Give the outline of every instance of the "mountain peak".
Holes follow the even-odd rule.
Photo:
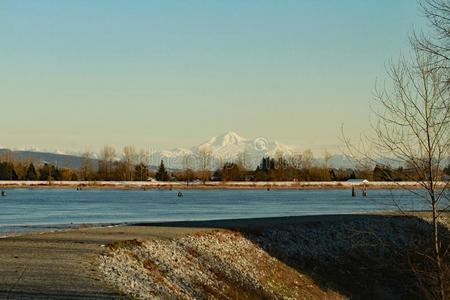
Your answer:
[[[220,168],[224,162],[233,162],[238,160],[244,158],[249,168],[253,168],[259,164],[263,156],[270,156],[275,157],[278,155],[290,155],[298,150],[296,148],[274,141],[269,140],[263,137],[248,139],[241,136],[237,132],[230,131],[214,137],[210,139],[206,142],[193,147],[189,150],[185,149],[174,149],[170,151],[161,151],[155,154],[154,160],[156,164],[162,159],[167,159],[167,166],[174,168],[183,167],[183,162],[186,155],[191,155],[195,158],[206,150],[212,157],[215,164],[213,168]]]
[[[216,137],[215,140],[217,142],[221,142],[219,143],[223,146],[230,144],[239,144],[244,142],[248,140],[247,139],[232,131],[225,133]]]
[[[234,132],[228,132],[212,138],[208,141],[200,146],[200,148],[220,148],[235,145],[240,145],[248,141],[247,139],[242,137],[236,133]]]

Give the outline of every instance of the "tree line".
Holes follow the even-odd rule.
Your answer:
[[[23,180],[34,181],[38,180],[43,181],[63,181],[74,181],[78,180],[77,172],[75,170],[67,169],[62,169],[50,164],[45,163],[37,166],[32,162],[26,163],[27,162],[22,162],[0,161],[0,180]]]
[[[412,167],[407,165],[395,168],[388,165],[378,164],[374,166],[369,165],[352,168],[336,168],[331,166],[329,160],[330,156],[326,154],[322,164],[314,163],[312,152],[308,151],[296,157],[263,157],[256,168],[247,167],[244,160],[224,163],[221,167],[213,169],[209,159],[200,158],[207,163],[199,163],[197,167],[186,166],[185,168],[171,170],[167,169],[163,160],[161,160],[159,167],[153,171],[150,167],[148,152],[144,151],[137,152],[132,146],[125,147],[119,157],[113,147],[107,146],[102,149],[98,160],[90,152],[82,155],[81,163],[78,169],[63,168],[47,163],[38,163],[31,161],[22,161],[9,157],[0,159],[0,180],[81,181],[146,181],[150,180],[165,181],[184,181],[188,183],[194,181],[297,181],[346,181],[350,179],[366,179],[370,181],[417,181],[422,179]],[[442,181],[450,176],[450,164],[439,172]]]

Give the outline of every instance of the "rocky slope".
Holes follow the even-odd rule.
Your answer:
[[[233,223],[240,228],[240,233],[226,230],[203,232],[171,240],[131,241],[111,245],[100,259],[100,268],[107,282],[134,298],[147,299],[335,299],[347,297],[353,299],[424,299],[436,290],[432,260],[431,226],[428,213],[418,213],[418,216],[385,215],[321,216],[289,219],[279,223],[268,220],[258,225]],[[442,247],[448,249],[450,242],[449,226],[450,214],[443,214],[441,221]],[[443,261],[450,277],[450,256],[446,256]]]
[[[110,245],[108,251],[100,257],[100,268],[105,276],[105,280],[132,297],[140,299],[341,299],[342,297],[336,293],[324,290],[319,287],[309,278],[269,255],[238,232],[220,230],[212,232],[197,234],[177,239],[141,241],[136,240]]]

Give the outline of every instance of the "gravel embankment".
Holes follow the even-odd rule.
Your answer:
[[[108,283],[134,298],[145,299],[337,299],[345,298],[358,299],[421,299],[425,296],[419,282],[429,284],[429,278],[418,277],[414,270],[429,272],[432,265],[422,256],[430,251],[431,226],[427,214],[418,213],[420,217],[392,215],[319,216],[313,217],[285,218],[254,222],[246,220],[248,227],[236,221],[239,231],[221,230],[200,233],[168,240],[134,240],[110,245],[108,250],[101,256],[99,266]],[[442,220],[443,227],[441,231],[444,245],[448,245],[448,214]],[[222,226],[229,224],[223,220]]]
[[[324,287],[337,291],[341,294],[353,299],[424,299],[426,295],[423,285],[432,285],[430,277],[433,273],[433,261],[429,259],[433,252],[432,228],[428,214],[418,213],[418,217],[396,216],[358,216],[343,220],[331,220],[287,225],[269,228],[257,233],[246,235],[249,239],[273,256],[278,258],[288,265],[312,277],[316,283]],[[448,249],[450,242],[449,226],[450,215],[442,215],[441,221],[441,234],[443,249]],[[448,254],[443,261],[448,266],[450,262],[450,258]]]
[[[192,235],[176,239],[164,240],[140,241],[136,240],[110,245],[109,250],[101,256],[99,266],[104,275],[106,280],[134,298],[143,299],[298,299],[341,299],[342,297],[336,293],[324,290],[319,287],[309,278],[270,256],[264,251],[239,233],[231,231],[220,230],[211,232]]]

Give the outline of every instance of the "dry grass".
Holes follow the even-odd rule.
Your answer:
[[[113,243],[108,244],[107,247],[109,249],[113,251],[118,249],[127,248],[131,248],[137,246],[141,246],[143,242],[139,240],[135,239],[131,240],[127,240],[117,241]]]

